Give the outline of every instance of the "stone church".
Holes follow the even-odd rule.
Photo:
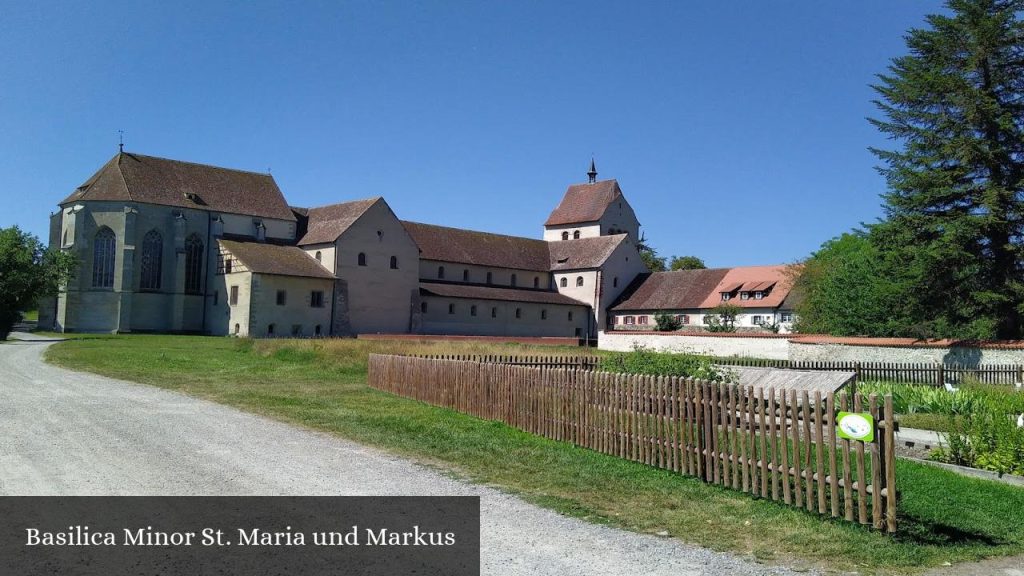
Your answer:
[[[542,240],[403,221],[381,197],[310,208],[290,207],[271,175],[120,152],[60,203],[60,210],[51,216],[49,243],[80,256],[80,268],[59,296],[41,303],[39,325],[59,331],[106,332],[173,332],[260,337],[289,336],[304,337],[402,333],[593,338],[606,326],[608,309],[646,269],[638,251],[639,222],[615,180],[599,181],[592,163],[588,183],[571,185],[545,222]]]

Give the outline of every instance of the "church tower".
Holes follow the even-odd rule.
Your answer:
[[[639,237],[639,223],[633,210],[624,196],[616,180],[597,180],[596,164],[593,157],[589,168],[587,183],[570,185],[559,204],[551,213],[544,225],[544,241],[558,241],[621,234],[626,234],[634,243]]]

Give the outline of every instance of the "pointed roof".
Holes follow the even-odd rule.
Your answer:
[[[421,260],[432,260],[535,271],[548,271],[549,266],[548,242],[541,240],[425,224],[406,221],[401,222],[419,248]]]
[[[747,308],[775,308],[780,306],[789,293],[792,281],[788,273],[788,265],[771,265],[767,266],[748,266],[731,268],[712,293],[708,294],[700,308],[712,308],[722,303],[721,292],[753,291],[770,289],[769,293],[759,300],[752,298],[745,300],[738,298],[731,298],[728,303]]]
[[[731,269],[705,269],[672,271],[641,274],[628,286],[610,309],[618,311],[643,310],[680,310],[701,308],[705,300],[715,289]]]
[[[298,245],[306,245],[326,243],[333,243],[346,231],[373,205],[384,200],[381,196],[372,198],[341,203],[306,209],[304,216],[308,219],[306,232],[299,241]]]
[[[61,202],[62,206],[72,202],[96,200],[145,203],[295,221],[294,216],[272,176],[263,174],[125,152],[117,154],[89,179]]]
[[[303,250],[294,246],[284,246],[254,242],[242,242],[222,239],[218,242],[226,250],[241,261],[250,272],[264,274],[287,276],[334,279],[334,275]]]
[[[551,213],[544,226],[553,226],[584,223],[598,221],[604,214],[610,204],[623,195],[616,180],[612,179],[591,183],[570,185],[558,206]]]

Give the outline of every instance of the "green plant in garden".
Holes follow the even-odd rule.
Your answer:
[[[665,312],[659,312],[655,314],[654,318],[656,325],[656,329],[659,331],[675,331],[680,329],[681,323],[675,316]]]
[[[742,310],[741,306],[725,302],[712,309],[710,314],[705,315],[705,319],[706,329],[710,332],[736,332],[735,322],[737,317]]]
[[[714,365],[709,358],[685,353],[660,353],[638,344],[630,352],[606,357],[601,360],[598,369],[603,371],[633,374],[688,377],[717,382],[735,382],[735,375],[730,371]]]

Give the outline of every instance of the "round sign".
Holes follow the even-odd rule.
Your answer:
[[[864,417],[859,414],[846,414],[839,420],[838,424],[840,428],[845,434],[854,439],[862,439],[871,435],[872,431],[872,424]]]

